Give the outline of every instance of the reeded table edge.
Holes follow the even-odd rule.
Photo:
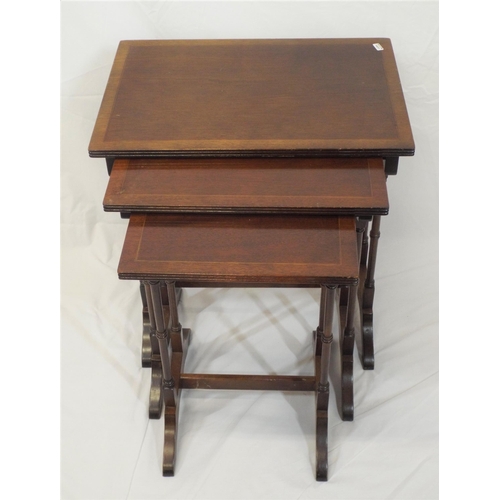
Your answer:
[[[415,146],[404,149],[331,149],[297,150],[293,149],[261,150],[167,150],[111,150],[93,150],[89,149],[89,156],[93,158],[133,158],[142,157],[147,158],[151,157],[178,158],[184,157],[189,158],[204,158],[215,157],[226,158],[231,157],[238,158],[242,157],[247,158],[270,157],[282,158],[307,157],[315,158],[322,157],[326,158],[345,157],[384,157],[382,158],[405,156],[414,156],[415,152]]]
[[[226,157],[230,156],[237,157],[273,156],[278,157],[338,157],[342,156],[359,157],[373,156],[382,157],[414,156],[415,145],[391,39],[383,37],[354,37],[352,38],[307,38],[257,39],[167,40],[123,40],[119,44],[108,81],[105,89],[88,149],[91,158],[145,157]],[[112,104],[106,96],[115,91],[121,77],[124,62],[130,46],[166,45],[170,44],[179,45],[195,43],[218,45],[237,43],[249,44],[272,43],[289,45],[314,43],[329,44],[334,41],[338,44],[380,43],[384,45],[384,64],[391,92],[391,101],[399,101],[400,106],[396,118],[400,135],[394,138],[364,140],[360,139],[322,139],[312,143],[308,139],[308,148],[302,148],[300,144],[302,140],[285,140],[278,137],[265,140],[237,140],[227,141],[223,146],[219,143],[216,149],[211,149],[212,140],[187,141],[186,147],[178,141],[152,141],[148,147],[144,148],[143,141],[122,141],[107,145],[103,139],[104,126]]]

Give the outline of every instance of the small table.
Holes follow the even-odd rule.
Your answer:
[[[174,474],[180,393],[182,389],[205,389],[314,391],[316,396],[316,480],[326,481],[328,469],[328,431],[329,369],[334,308],[334,290],[341,286],[348,291],[349,302],[342,344],[354,344],[353,322],[358,268],[354,217],[342,217],[318,215],[236,214],[132,214],[118,268],[119,278],[143,280],[148,306],[151,313],[151,332],[158,344],[162,376],[160,391],[165,408],[164,423],[163,475],[170,476]],[[289,285],[321,286],[321,302],[319,326],[314,335],[315,375],[311,376],[184,373],[183,368],[189,342],[190,330],[181,328],[175,297],[176,281],[188,282],[193,280],[205,286],[212,286],[213,281],[239,287],[242,283],[277,287]],[[165,281],[169,298],[169,320],[165,317],[161,294],[161,281]]]

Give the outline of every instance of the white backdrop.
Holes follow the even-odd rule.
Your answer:
[[[61,303],[61,485],[63,499],[403,499],[437,499],[438,495],[438,2],[63,2],[61,6]],[[185,391],[182,396],[176,475],[172,478],[161,477],[162,422],[147,420],[147,405],[150,371],[140,367],[141,305],[136,283],[118,280],[116,270],[128,221],[102,211],[102,200],[108,179],[104,160],[88,158],[88,145],[119,39],[190,38],[316,38],[320,37],[388,37],[392,40],[416,144],[416,156],[401,159],[398,176],[389,178],[390,216],[383,218],[376,275],[375,320],[376,370],[364,372],[355,357],[355,422],[341,422],[333,396],[331,400],[329,431],[329,482],[317,484],[314,478],[314,396],[301,394]],[[312,373],[310,333],[316,326],[319,294],[313,290],[217,290],[185,289],[180,313],[182,324],[194,331],[186,369],[198,371]]]

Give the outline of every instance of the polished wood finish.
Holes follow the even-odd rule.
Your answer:
[[[353,355],[355,340],[354,322],[357,287],[358,286],[354,285],[349,288],[349,298],[347,308],[347,317],[345,327],[343,331],[340,345],[341,359],[341,416],[344,421],[352,421],[354,418],[354,400],[353,377]]]
[[[149,310],[153,312],[150,316],[151,329],[154,337],[157,340],[159,351],[162,370],[162,387],[163,397],[167,404],[176,405],[176,397],[174,391],[174,383],[171,371],[171,350],[169,333],[167,329],[167,322],[163,310],[163,305],[161,301],[160,282],[156,280],[154,281],[149,281],[146,286],[146,296]]]
[[[305,156],[309,162],[314,157],[383,157],[386,175],[397,174],[399,155],[414,155],[414,144],[391,42],[387,39],[225,40],[145,40],[120,42],[89,147],[90,156],[106,158],[109,173],[117,166],[117,158],[156,157],[175,159],[201,157],[217,161],[236,161],[233,157],[258,157],[261,162],[270,156],[293,157],[294,162]],[[201,194],[181,189],[182,193],[169,194],[165,207],[152,190],[148,195],[149,201],[132,206],[135,211],[178,211],[277,212],[286,209],[293,213],[335,210],[335,214],[384,215],[376,205],[359,207],[332,204],[332,193],[322,196],[319,191],[307,200],[297,201],[297,196],[249,196],[244,200],[244,192]],[[365,304],[363,319],[363,368],[373,369],[373,285],[362,292]],[[123,199],[105,204],[105,210],[119,210],[123,217],[128,217],[127,204],[137,202]],[[236,182],[232,186],[251,187],[251,181]],[[300,179],[294,186],[306,186]],[[275,181],[265,186],[278,186]],[[230,174],[238,177],[240,170]],[[130,196],[126,189],[121,195]]]
[[[315,341],[316,359],[316,468],[316,479],[319,481],[327,481],[328,463],[328,413],[329,393],[330,385],[328,379],[331,349],[333,338],[332,333],[334,309],[334,300],[335,286],[322,286],[321,295],[322,293],[320,315],[321,333]]]
[[[374,370],[374,344],[373,321],[373,307],[375,291],[375,278],[374,280],[377,251],[380,234],[380,230],[381,216],[374,216],[370,232],[370,242],[367,265],[363,272],[364,277],[362,299],[361,298],[362,318],[362,356],[363,368],[369,370]]]
[[[361,348],[359,351],[359,355],[363,369],[367,370],[374,369],[374,353],[373,328],[368,330],[366,326],[368,323],[364,321],[364,316],[362,304],[365,293],[366,270],[368,262],[369,242],[368,233],[369,221],[360,218],[357,222],[358,240],[358,247],[360,262],[359,280],[357,290],[360,315],[360,332],[355,332],[361,339]],[[377,249],[373,247],[372,251],[376,257]],[[374,274],[374,262],[372,258],[372,271]],[[361,232],[361,245],[359,242],[359,232]],[[373,319],[373,310],[372,317]]]
[[[399,155],[414,155],[414,144],[390,39],[305,39],[299,40],[153,40],[120,42],[89,147],[90,157],[105,157],[110,178],[103,209],[118,212],[130,222],[119,266],[119,278],[140,280],[143,303],[143,366],[153,367],[149,412],[151,418],[159,418],[164,407],[163,475],[174,475],[180,389],[309,390],[316,393],[316,479],[326,481],[328,468],[328,429],[329,373],[333,317],[341,294],[341,415],[344,421],[354,419],[353,370],[355,297],[360,301],[362,336],[361,358],[365,369],[374,369],[373,322],[374,275],[381,216],[389,212],[384,176],[397,174]],[[180,325],[176,294],[179,286],[225,286],[322,287],[319,324],[313,335],[316,375],[305,377],[281,375],[219,375],[183,373],[190,333]],[[373,218],[369,242],[367,217]],[[358,290],[358,275],[363,277]],[[353,215],[357,217],[356,234]]]
[[[141,357],[142,367],[147,368],[151,367],[152,361],[153,352],[152,345],[152,336],[154,332],[151,331],[151,326],[149,318],[149,313],[147,305],[146,295],[145,288],[145,284],[142,280],[140,283],[140,294],[143,305],[142,314],[142,322],[143,326],[142,337],[142,346]]]
[[[203,374],[191,373],[189,374],[181,374],[180,381],[180,386],[185,389],[236,390],[265,390],[288,391],[314,391],[316,386],[316,380],[314,376],[261,375],[209,374]]]
[[[218,212],[274,213],[278,212],[295,213],[329,213],[353,215],[387,215],[389,207],[383,162],[381,158],[364,159],[324,158],[284,158],[170,159],[116,159],[110,178],[103,203],[105,211],[150,212]]]
[[[164,404],[164,431],[163,476],[173,476],[175,467],[177,431],[179,408],[180,387],[179,382],[185,359],[191,331],[182,329],[177,320],[177,304],[173,283],[167,283],[167,287],[173,288],[169,292],[170,328],[166,328],[168,324],[165,318],[161,292],[161,284],[159,280],[150,280],[144,283],[148,309],[153,312],[150,316],[151,328],[158,342],[160,354],[161,370],[161,384],[162,400]]]
[[[360,39],[230,40],[141,40],[120,42],[89,146],[91,157],[202,156],[397,156],[414,154],[414,144],[391,42],[388,38]],[[380,44],[384,50],[377,50],[373,44]]]
[[[363,226],[363,230],[362,243],[360,259],[360,266],[366,266],[368,251],[369,242],[368,235],[368,229],[369,221],[367,220],[362,220]]]
[[[141,280],[149,316],[151,339],[157,341],[161,366],[161,390],[164,407],[164,424],[163,475],[174,475],[180,389],[205,389],[315,391],[316,397],[316,480],[326,482],[328,469],[328,406],[330,385],[328,380],[332,340],[333,315],[336,307],[335,292],[338,286],[355,286],[358,280],[357,275],[358,265],[354,217],[317,216],[241,215],[180,215],[162,214],[146,215],[132,214],[119,266],[120,278]],[[190,374],[183,373],[190,332],[182,329],[178,315],[175,278],[200,280],[209,285],[214,275],[222,283],[242,282],[273,283],[278,287],[281,279],[285,284],[321,285],[322,291],[319,334],[314,340],[315,376]],[[167,320],[162,292],[164,279],[167,290],[169,315]],[[323,267],[319,273],[317,266]]]
[[[164,476],[174,476],[176,449],[177,432],[179,416],[179,403],[174,407],[165,405],[164,438],[163,465],[162,468]],[[180,399],[182,390],[179,382],[183,370],[191,335],[191,330],[183,328],[180,332],[171,332],[170,336],[172,347],[172,377],[175,383],[175,389],[178,401]]]
[[[162,370],[160,356],[160,348],[155,333],[155,329],[152,327],[146,294],[147,282],[141,281],[140,286],[140,293],[143,304],[142,316],[143,322],[142,348],[141,353],[142,366],[151,368],[151,382],[149,404],[149,418],[156,419],[161,418],[163,406],[163,394],[161,385],[162,377]],[[166,286],[162,282],[161,287],[161,296],[163,307],[163,312],[165,324],[169,324],[170,313]],[[177,289],[176,302],[179,303],[181,294],[181,289]]]
[[[291,216],[267,215],[208,215],[132,214],[118,269],[119,278],[140,280],[157,279],[204,282],[251,283],[316,285],[321,284],[349,285],[357,282],[358,269],[354,219],[347,217],[301,215]]]
[[[140,281],[140,294],[143,306],[142,313],[142,317],[143,327],[141,359],[143,367],[151,367],[152,360],[155,355],[159,355],[159,351],[156,345],[154,338],[151,337],[151,328],[145,290],[145,281]],[[162,294],[162,302],[164,306],[164,313],[166,317],[166,322],[168,325],[169,319],[168,296],[166,286],[163,285],[161,290]],[[182,294],[182,289],[178,288],[176,291],[176,298],[178,304]]]

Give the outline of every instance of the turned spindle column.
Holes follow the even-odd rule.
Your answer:
[[[341,339],[341,343],[340,347],[341,353],[341,403],[342,401],[341,416],[344,421],[352,421],[354,417],[353,384],[353,355],[355,339],[354,320],[357,289],[357,285],[349,286],[349,296],[346,323]]]
[[[330,386],[328,378],[329,374],[330,357],[333,338],[332,333],[335,286],[321,286],[321,304],[319,324],[317,331],[316,353],[321,348],[319,364],[319,375],[317,372],[316,406],[316,479],[319,481],[326,481],[328,468],[328,412],[329,390]]]
[[[374,216],[370,232],[370,242],[368,260],[362,300],[362,318],[363,352],[362,356],[364,369],[374,369],[374,356],[373,333],[373,307],[375,288],[375,282],[374,277],[377,252],[380,235],[380,230],[381,216]]]
[[[170,342],[170,334],[168,330],[164,315],[161,293],[161,285],[159,280],[154,281],[149,281],[146,290],[146,295],[148,304],[148,308],[151,312],[150,317],[158,343],[160,355],[162,372],[161,390],[165,408],[164,415],[164,439],[163,462],[163,476],[172,476],[174,473],[176,442],[177,412],[177,396],[178,388],[172,375],[172,352]],[[171,317],[173,309],[177,310],[177,305],[175,300],[169,303]],[[175,298],[175,288],[174,290],[174,300]]]

